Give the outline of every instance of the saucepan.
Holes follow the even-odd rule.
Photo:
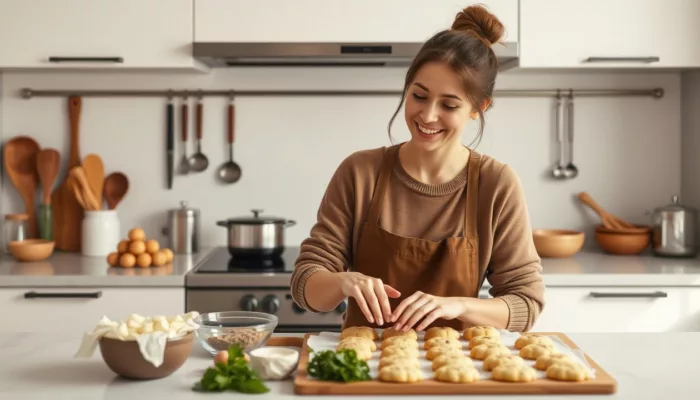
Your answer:
[[[228,228],[228,247],[229,253],[233,256],[253,256],[274,257],[282,254],[285,247],[285,229],[296,224],[295,220],[288,220],[284,218],[265,216],[259,214],[264,210],[252,209],[253,217],[246,217],[230,218],[224,221],[218,221],[216,225]]]

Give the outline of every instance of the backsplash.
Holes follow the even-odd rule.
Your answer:
[[[166,190],[165,151],[165,100],[158,98],[84,98],[80,130],[80,154],[97,153],[103,158],[106,172],[123,171],[130,179],[130,191],[118,208],[123,236],[130,227],[144,227],[148,236],[164,240],[160,231],[166,222],[166,211],[184,201],[201,210],[204,245],[225,245],[226,229],[214,225],[217,220],[250,214],[250,209],[261,208],[265,213],[296,220],[298,224],[287,231],[287,245],[295,245],[302,241],[315,221],[316,211],[328,181],[341,160],[356,150],[392,144],[387,135],[386,125],[397,105],[398,97],[237,97],[235,159],[242,169],[242,179],[234,185],[218,184],[215,171],[228,158],[225,144],[226,98],[204,98],[203,149],[211,164],[204,173],[175,177],[173,190]],[[554,138],[554,100],[547,98],[497,97],[487,116],[485,134],[478,150],[511,165],[517,171],[524,186],[533,227],[586,229],[590,233],[590,211],[581,207],[573,196],[580,191],[588,191],[603,207],[635,222],[645,222],[644,212],[665,203],[681,190],[681,142],[680,73],[536,73],[518,72],[499,75],[497,89],[586,88],[663,88],[666,94],[660,100],[647,97],[584,97],[575,99],[575,161],[580,175],[571,181],[553,181],[547,178],[557,154]],[[252,69],[218,70],[208,75],[145,73],[7,73],[1,77],[0,137],[4,140],[22,134],[33,136],[42,147],[56,147],[62,154],[62,178],[68,153],[67,100],[60,98],[21,99],[18,94],[21,88],[46,89],[331,89],[375,89],[400,90],[404,77],[403,69]],[[24,211],[22,202],[3,171],[0,213]],[[391,132],[398,142],[409,138],[401,113]],[[179,110],[182,99],[176,99],[176,161],[181,153]],[[194,107],[197,99],[190,98],[190,132],[189,155],[194,151]],[[464,134],[464,143],[470,142],[476,130],[476,123]]]

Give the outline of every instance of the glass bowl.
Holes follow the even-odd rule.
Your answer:
[[[278,323],[278,319],[275,315],[258,312],[234,311],[204,313],[192,320],[200,326],[194,332],[204,348],[213,355],[223,350],[228,350],[230,345],[237,344],[246,352],[250,351],[265,345],[272,334]]]

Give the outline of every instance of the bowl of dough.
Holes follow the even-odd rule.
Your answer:
[[[275,315],[259,312],[234,311],[214,312],[201,314],[192,321],[199,327],[194,332],[204,348],[213,355],[223,350],[227,350],[232,345],[238,345],[243,351],[248,352],[265,345],[272,334],[278,323],[278,319]]]
[[[144,316],[132,313],[126,320],[111,320],[104,315],[92,332],[85,333],[80,347],[75,356],[79,358],[90,358],[98,346],[103,359],[110,370],[123,378],[138,380],[163,378],[172,374],[182,366],[191,353],[194,337],[194,332],[198,326],[193,321],[199,315],[197,312],[167,316]]]

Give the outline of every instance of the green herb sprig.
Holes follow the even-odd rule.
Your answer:
[[[195,383],[193,390],[201,392],[220,392],[228,390],[233,390],[238,392],[254,394],[267,393],[269,389],[254,370],[251,369],[247,361],[245,360],[243,351],[241,347],[237,345],[231,345],[228,349],[229,358],[227,363],[216,363],[214,367],[210,367],[207,369],[199,382]]]
[[[371,380],[369,373],[369,367],[366,361],[358,358],[355,350],[351,349],[342,349],[337,351],[327,350],[317,352],[310,361],[307,367],[307,373],[312,377],[326,381],[353,382],[358,381]],[[309,348],[309,353],[314,353],[313,349]]]

